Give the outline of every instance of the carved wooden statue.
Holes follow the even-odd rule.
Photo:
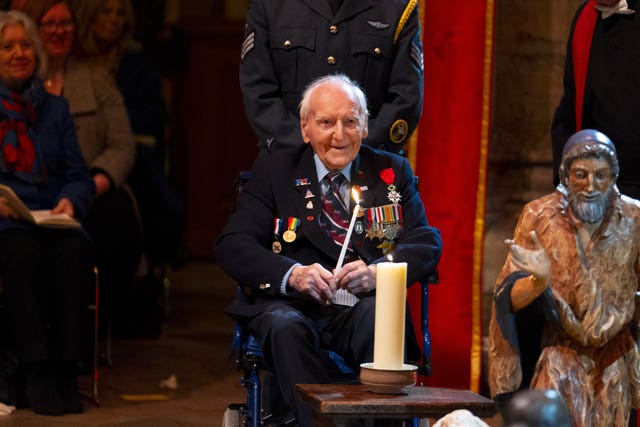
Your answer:
[[[594,130],[582,130],[571,137],[565,144],[560,172],[561,182],[555,192],[530,202],[521,214],[512,240],[507,240],[511,250],[497,280],[490,324],[489,383],[492,395],[498,399],[521,388],[555,389],[566,402],[575,426],[627,426],[631,407],[637,408],[640,401],[640,362],[634,300],[640,268],[640,202],[620,194],[615,184],[619,169],[615,149],[608,137]]]

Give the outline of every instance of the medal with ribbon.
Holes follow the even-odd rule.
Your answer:
[[[282,246],[279,240],[279,236],[282,228],[283,222],[284,221],[280,218],[275,217],[277,218],[274,218],[274,234],[275,240],[272,244],[272,251],[277,254],[281,252],[282,248]]]
[[[395,205],[397,205],[401,199],[401,195],[396,191],[396,187],[393,183],[395,179],[395,174],[393,168],[389,168],[382,170],[379,174],[380,178],[387,184],[388,193],[387,198]]]
[[[394,184],[395,174],[393,168],[388,168],[379,172],[379,176],[386,185],[388,190],[387,197],[391,204],[373,207],[365,209],[366,218],[368,223],[368,228],[366,232],[366,238],[371,240],[378,239],[382,240],[378,248],[382,249],[384,255],[390,252],[395,248],[396,243],[395,241],[399,236],[402,230],[403,216],[402,206],[399,204],[401,197]]]
[[[300,219],[293,217],[289,217],[288,220],[288,228],[283,234],[283,240],[286,242],[290,243],[296,240],[296,230],[300,224]]]

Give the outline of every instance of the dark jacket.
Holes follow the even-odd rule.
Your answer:
[[[46,180],[42,183],[28,183],[17,178],[11,173],[0,173],[0,182],[11,187],[16,194],[31,210],[44,209],[51,209],[63,198],[67,198],[72,201],[76,218],[82,218],[88,211],[95,193],[95,186],[88,169],[84,161],[79,147],[72,118],[69,111],[68,102],[62,98],[44,93],[44,99],[38,106],[36,113],[36,137],[34,143],[42,146],[44,159],[46,166]],[[31,223],[0,218],[0,229],[32,227]]]
[[[217,262],[227,274],[252,291],[254,296],[267,301],[274,299],[293,301],[295,297],[283,296],[279,290],[285,273],[296,263],[307,265],[319,263],[330,271],[334,269],[341,249],[320,226],[318,219],[321,211],[321,191],[314,162],[312,146],[306,144],[296,148],[261,154],[254,165],[253,176],[237,199],[237,207],[218,239],[216,248]],[[363,208],[390,205],[388,185],[379,177],[380,171],[390,168],[394,170],[396,191],[400,194],[404,220],[402,231],[397,239],[397,247],[391,253],[395,262],[408,262],[407,284],[424,280],[435,271],[441,254],[441,240],[439,231],[428,225],[423,205],[416,187],[415,179],[406,158],[372,149],[363,145],[351,168],[351,186],[360,186],[360,203]],[[381,240],[366,238],[364,231],[359,234],[357,224],[351,240],[355,252],[367,265],[387,260],[379,247]],[[296,231],[296,239],[288,244],[279,237],[283,250],[278,254],[272,251],[272,244],[276,238],[274,234],[274,218],[282,218],[286,224],[289,217],[299,218],[301,222]],[[238,306],[229,308],[230,314],[253,316],[261,311],[261,307],[248,308],[239,301]],[[363,231],[368,228],[365,215],[361,218]]]
[[[637,116],[640,109],[640,25],[640,0],[627,0],[628,6],[637,12],[629,15],[615,15],[603,20],[598,12],[589,53],[582,111],[581,129],[596,129],[607,135],[614,143],[617,149],[621,172],[617,184],[622,193],[636,198],[640,197],[640,170],[637,166],[640,161],[640,121]],[[554,184],[558,184],[558,172],[564,145],[568,138],[577,131],[575,114],[576,104],[576,91],[574,77],[573,50],[574,32],[577,19],[585,6],[586,2],[578,8],[571,28],[565,61],[564,80],[564,94],[555,113],[551,129],[554,170]]]
[[[417,7],[408,9],[409,0],[346,0],[334,18],[327,0],[252,0],[247,15],[247,23],[242,51],[239,78],[248,120],[264,145],[273,138],[275,147],[301,145],[298,110],[301,95],[308,83],[320,76],[341,72],[357,81],[366,94],[370,111],[369,132],[366,144],[394,152],[400,151],[417,125],[422,111],[423,81],[422,47],[420,39],[420,27]],[[395,42],[394,37],[405,11],[410,12]]]

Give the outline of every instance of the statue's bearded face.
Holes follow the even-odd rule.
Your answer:
[[[611,197],[613,180],[609,162],[605,159],[601,157],[588,157],[574,160],[571,164],[568,179],[569,200],[570,206],[574,213],[580,220],[590,223],[597,223],[602,221]]]

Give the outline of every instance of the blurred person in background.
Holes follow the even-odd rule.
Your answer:
[[[162,90],[161,74],[147,58],[140,43],[134,39],[135,16],[133,6],[129,0],[85,0],[77,2],[79,21],[78,56],[92,65],[103,68],[114,78],[122,94],[137,144],[137,156],[129,181],[139,204],[143,228],[145,255],[151,269],[147,277],[149,289],[154,289],[162,283],[167,265],[177,263],[183,225],[182,203],[169,184],[165,171],[165,133],[169,118]]]
[[[49,93],[66,98],[69,102],[83,156],[90,169],[96,188],[96,197],[84,224],[95,246],[101,286],[102,321],[112,321],[114,333],[124,335],[135,332],[141,322],[131,321],[134,304],[131,300],[134,278],[141,259],[142,249],[142,232],[135,199],[126,183],[135,160],[135,145],[123,99],[112,78],[98,67],[92,67],[75,59],[72,54],[76,37],[77,23],[68,2],[63,0],[29,0],[24,10],[36,23],[50,64],[44,86]]]
[[[44,228],[21,219],[4,197],[0,197],[0,274],[3,298],[8,312],[8,334],[15,343],[19,362],[25,369],[25,393],[27,402],[35,413],[50,415],[83,412],[83,407],[77,381],[78,367],[84,341],[88,293],[93,285],[92,267],[94,263],[91,244],[80,228]],[[30,210],[43,209],[81,219],[89,210],[96,188],[80,152],[67,100],[46,93],[42,80],[46,75],[47,59],[34,24],[28,17],[18,11],[0,12],[0,183],[9,186]],[[0,401],[7,404],[16,404],[16,395],[10,392],[15,383],[9,385],[8,371],[0,374]],[[11,344],[3,340],[3,348]]]

